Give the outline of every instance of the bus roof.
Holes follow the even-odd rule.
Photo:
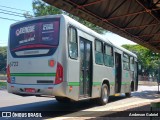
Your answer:
[[[102,40],[102,41],[106,42],[111,45],[117,48],[130,55],[137,58],[136,54],[135,54],[128,50],[122,47],[118,46],[114,44],[105,37],[94,31],[80,23],[73,19],[65,15],[62,15],[67,19],[69,20],[67,21],[76,27],[80,28],[82,30],[88,31],[86,32],[92,35],[98,39]]]
[[[137,55],[130,51],[120,46],[114,45],[115,47],[130,55],[137,58]]]
[[[107,42],[107,43],[112,45],[112,43],[107,39],[103,36],[89,28],[82,24],[73,19],[66,15],[63,15],[66,20],[72,25],[73,25],[79,29],[89,34],[102,41]]]

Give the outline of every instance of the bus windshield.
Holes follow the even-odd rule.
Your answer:
[[[46,19],[41,19],[24,22],[15,25],[10,28],[10,49],[12,56],[17,57],[41,56],[46,55],[44,56],[53,54],[59,43],[59,35],[60,23],[60,19],[58,18],[48,18]]]

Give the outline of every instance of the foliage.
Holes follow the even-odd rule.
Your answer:
[[[72,15],[64,11],[53,6],[49,5],[44,2],[40,0],[33,0],[32,4],[33,10],[35,17],[39,16],[50,15],[59,14],[63,14],[67,15],[81,23],[95,31],[101,34],[105,33],[106,31],[102,28],[95,25],[89,22],[78,17]],[[27,19],[29,15],[30,16],[32,16],[27,13],[25,13],[24,15]]]
[[[6,87],[7,85],[7,83],[5,82],[0,82],[0,89],[2,87]]]
[[[2,89],[6,89],[7,87],[7,82],[0,82],[0,91]]]
[[[155,53],[152,51],[146,48],[139,45],[123,45],[121,46],[136,54],[137,55],[139,64],[141,64],[143,68],[145,74],[146,72],[147,76],[149,74],[157,74],[158,70],[159,62],[160,55],[159,53]]]
[[[5,71],[7,59],[7,48],[5,47],[0,47],[0,71]]]
[[[58,14],[62,14],[63,12],[63,11],[57,8],[47,4],[45,2],[38,0],[33,0],[32,7],[33,7],[33,11],[35,16],[42,16],[47,15]]]
[[[28,19],[28,18],[32,18],[34,16],[32,15],[28,12],[24,12],[26,13],[23,13],[23,16]]]

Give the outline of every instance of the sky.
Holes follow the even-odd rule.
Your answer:
[[[22,14],[29,10],[31,14],[33,14],[32,9],[32,0],[0,0],[0,46],[7,46],[9,32],[9,28],[11,24],[15,23],[17,21],[13,21],[15,20],[20,21],[26,19],[23,17],[18,17],[23,15]],[[119,46],[123,45],[124,44],[136,44],[122,37],[120,37],[120,36],[110,32],[107,32],[107,33],[102,36],[104,36],[115,44]],[[11,15],[7,15],[6,13],[19,15],[19,16]],[[21,10],[17,10],[8,8],[5,7],[17,8],[15,9],[19,9]],[[8,19],[14,19],[12,20],[6,20]],[[1,19],[3,18],[8,18],[6,19]],[[18,13],[20,14],[17,14]]]
[[[14,12],[19,13],[21,14],[16,14],[17,15],[23,16],[22,15],[24,12],[25,14],[25,11],[21,11],[24,10],[33,12],[32,11],[32,0],[0,0],[0,46],[7,46],[7,45],[9,30],[10,25],[16,22],[17,21],[2,19],[2,17],[4,18],[18,20],[18,21],[26,19],[23,17],[16,16],[10,15],[5,14],[3,13],[15,14]],[[20,10],[18,10],[6,8],[5,7],[12,7],[10,8],[22,9]],[[2,6],[6,6],[4,7]]]

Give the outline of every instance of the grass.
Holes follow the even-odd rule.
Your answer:
[[[3,88],[1,87],[6,88],[7,87],[7,83],[5,82],[0,82],[0,88]]]

